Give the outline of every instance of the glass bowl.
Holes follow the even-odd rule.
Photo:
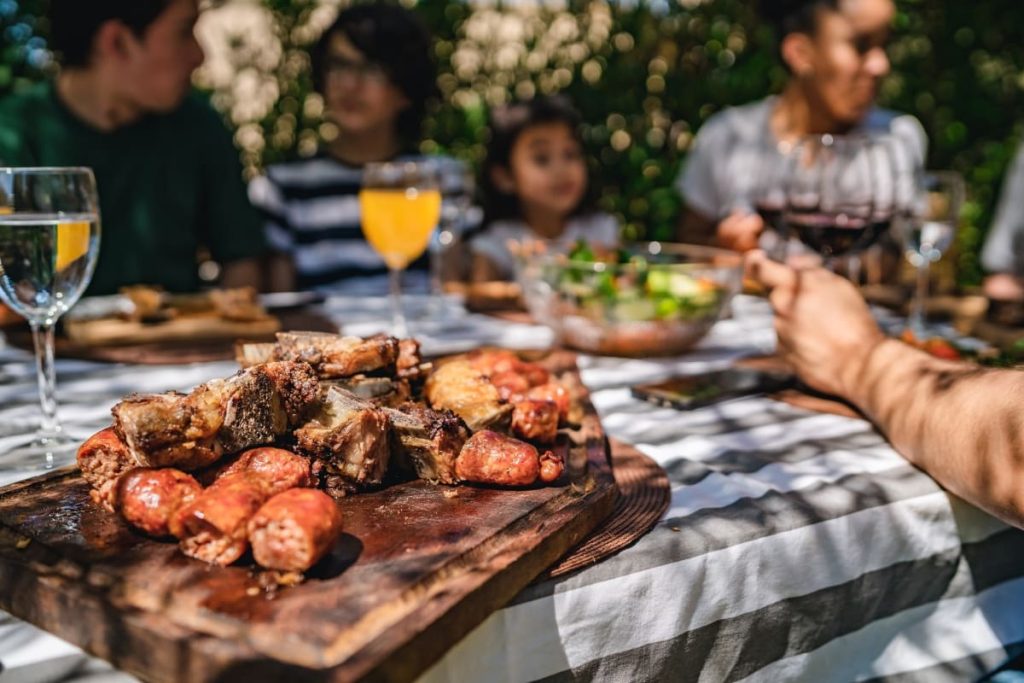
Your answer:
[[[742,283],[742,257],[734,252],[694,245],[651,242],[630,245],[614,253],[596,255],[588,248],[579,245],[569,253],[542,252],[520,253],[516,271],[526,306],[535,320],[550,327],[564,345],[595,354],[634,357],[666,356],[682,354],[699,342],[720,318]]]

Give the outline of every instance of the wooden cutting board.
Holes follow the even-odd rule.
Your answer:
[[[584,415],[579,428],[563,435],[561,446],[569,464],[562,486],[518,490],[472,487],[439,487],[413,481],[340,501],[346,534],[303,584],[265,593],[248,567],[212,567],[182,556],[173,544],[146,539],[89,501],[88,487],[75,470],[60,471],[0,490],[0,606],[147,681],[290,681],[411,680],[440,658],[444,652],[581,540],[609,514],[616,498],[606,439],[574,369],[564,376],[580,397]]]

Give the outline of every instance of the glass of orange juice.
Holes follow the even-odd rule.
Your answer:
[[[403,270],[424,253],[438,224],[441,211],[441,195],[439,171],[436,165],[428,161],[402,161],[369,164],[364,168],[363,182],[359,195],[362,229],[367,241],[382,258],[389,269],[394,336],[408,337],[408,329],[401,301],[401,281]]]

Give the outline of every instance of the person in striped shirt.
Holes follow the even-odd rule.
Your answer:
[[[271,269],[270,287],[276,291],[317,290],[375,293],[387,291],[385,263],[362,236],[358,196],[366,163],[426,158],[417,153],[423,119],[429,101],[437,95],[430,34],[414,14],[394,3],[359,4],[342,11],[313,48],[310,55],[315,88],[323,96],[326,116],[338,129],[339,134],[314,157],[268,167],[266,174],[253,180],[249,188],[250,201],[265,215],[267,241],[277,254]],[[431,157],[442,172],[442,191],[448,196],[463,191],[461,164],[447,157]],[[424,271],[425,258],[412,267]]]

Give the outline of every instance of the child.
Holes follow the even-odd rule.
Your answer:
[[[497,109],[492,115],[492,136],[482,174],[482,185],[486,228],[469,243],[473,257],[472,278],[476,282],[513,278],[516,260],[509,248],[510,243],[543,240],[563,248],[581,239],[597,245],[614,246],[619,243],[619,228],[613,217],[593,209],[589,191],[588,173],[579,130],[579,115],[563,97],[543,97]]]
[[[338,129],[338,136],[325,144],[316,156],[273,166],[250,184],[250,200],[265,214],[267,240],[279,255],[270,268],[273,290],[313,289],[378,293],[387,292],[387,267],[363,236],[358,198],[365,165],[373,162],[430,160],[439,168],[446,198],[467,192],[458,163],[448,157],[426,157],[416,152],[422,137],[422,123],[429,102],[436,95],[431,36],[417,15],[403,7],[383,1],[355,4],[341,12],[333,25],[326,30],[310,54],[314,86],[323,97],[326,116]]]

